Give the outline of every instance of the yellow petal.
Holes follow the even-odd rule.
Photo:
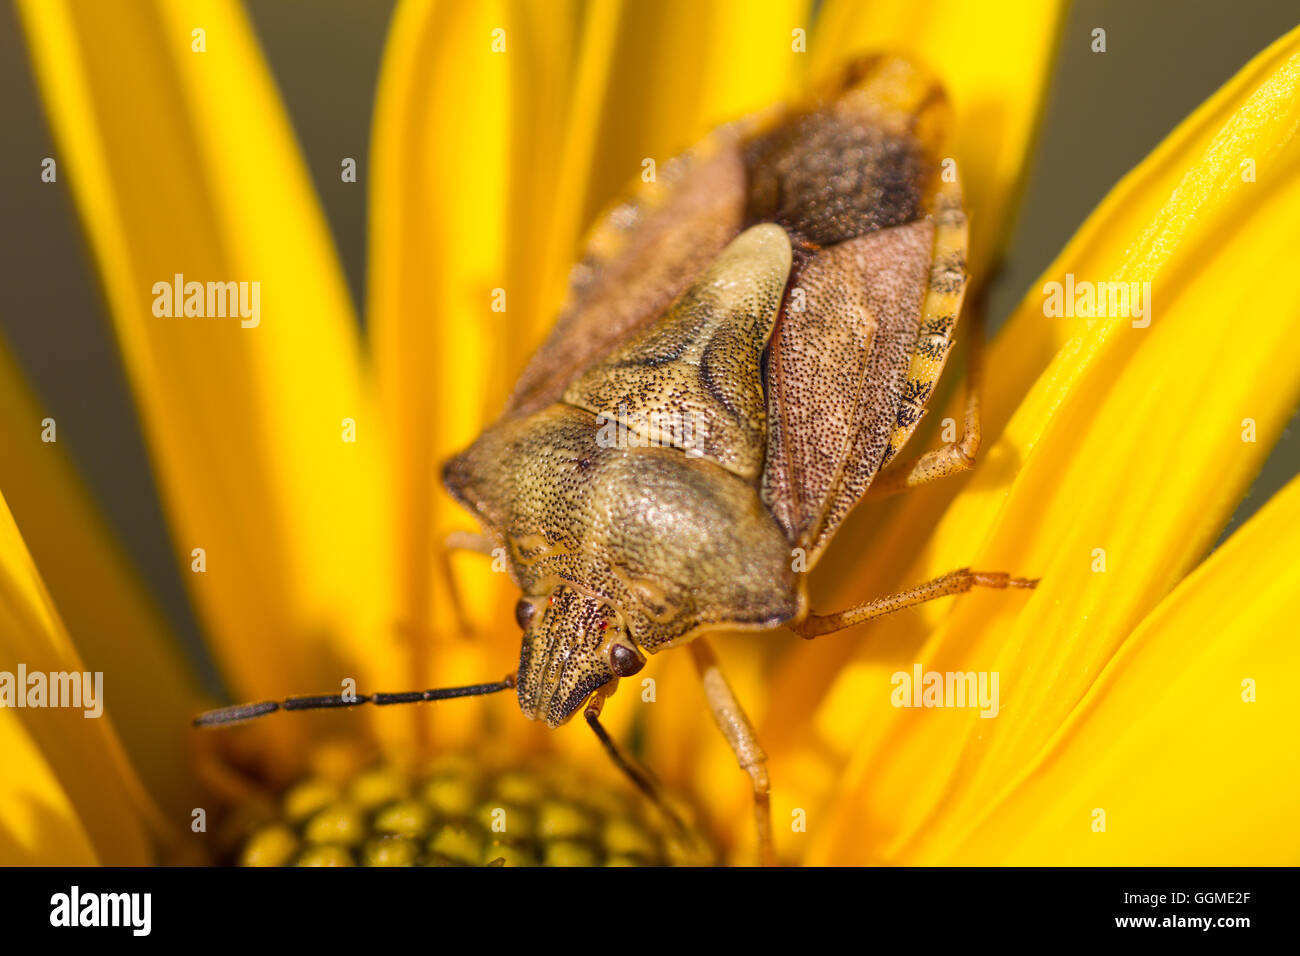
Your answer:
[[[927,839],[923,859],[957,859],[970,864],[1061,865],[1296,865],[1300,860],[1300,821],[1294,811],[1294,796],[1300,783],[1300,750],[1294,743],[1300,724],[1300,698],[1291,690],[1300,661],[1300,644],[1294,639],[1295,597],[1300,588],[1300,479],[1296,478],[1152,612],[1130,636],[1044,751],[957,843]],[[1097,810],[1104,811],[1104,830],[1096,830]]]
[[[1092,243],[1073,243],[1043,279],[1151,281],[1154,305],[1150,328],[1133,328],[1129,317],[1047,318],[1040,286],[1026,299],[991,355],[984,460],[919,553],[926,515],[952,493],[932,488],[897,506],[854,586],[889,587],[899,566],[910,583],[962,565],[1044,576],[1033,596],[982,593],[883,622],[823,653],[841,669],[816,720],[816,735],[831,751],[852,752],[845,787],[832,812],[841,846],[874,858],[907,859],[909,841],[978,812],[1062,724],[1126,636],[1207,549],[1242,495],[1300,395],[1300,301],[1285,281],[1290,224],[1300,212],[1300,151],[1294,138],[1300,111],[1300,31],[1262,53],[1170,139],[1187,146],[1174,173],[1164,145],[1117,190],[1147,203],[1148,218],[1135,220],[1109,198],[1080,233]],[[889,706],[889,677],[916,662],[933,671],[999,671],[1005,708],[996,720],[982,720],[970,711],[912,711]],[[998,418],[1056,338],[1065,342],[1003,429]],[[813,858],[836,855],[825,830]],[[1247,158],[1262,171],[1254,182],[1241,176]],[[1224,318],[1237,314],[1251,317],[1245,327]]]
[[[329,690],[384,663],[394,639],[384,604],[387,581],[380,422],[369,406],[352,311],[328,233],[269,74],[240,5],[220,0],[181,4],[159,0],[123,6],[58,2],[20,4],[42,96],[100,272],[185,578],[234,694],[277,697],[296,689]],[[157,297],[178,273],[189,281],[260,283],[259,324],[240,318],[157,317]],[[278,734],[299,735],[308,728],[303,720],[274,722]],[[195,548],[206,553],[206,573],[190,573]],[[342,441],[345,418],[356,421],[356,443]]]
[[[98,716],[86,716],[96,707],[50,707],[51,695],[44,693],[44,706],[17,708],[17,693],[34,702],[42,698],[27,697],[28,687],[17,686],[20,665],[28,676],[40,674],[47,691],[51,673],[83,673],[87,669],[74,650],[4,500],[0,496],[0,671],[12,697],[0,711],[0,734],[6,766],[0,777],[0,850],[3,864],[101,862],[117,865],[147,864],[152,856],[151,838],[144,821],[159,819],[128,762],[107,715],[117,694],[129,693],[129,682],[117,683],[114,674],[103,674],[96,684],[102,689],[97,704],[106,704]]]
[[[968,268],[978,280],[1000,252],[1024,179],[1054,62],[1066,4],[1060,0],[1017,0],[999,5],[996,12],[964,0],[880,0],[828,0],[819,20],[810,49],[818,75],[832,69],[841,59],[859,52],[884,49],[911,55],[930,68],[942,81],[954,107],[955,123],[948,150],[958,161],[971,222]]]
[[[10,437],[0,461],[0,490],[4,493],[77,649],[90,669],[112,674],[115,688],[114,720],[132,759],[156,800],[171,813],[187,812],[196,805],[197,791],[190,776],[176,769],[185,766],[190,718],[206,705],[193,675],[155,605],[112,536],[60,444],[42,442],[44,413],[26,386],[6,347],[0,342],[0,432]],[[68,422],[55,423],[67,435]]]
[[[0,709],[0,751],[5,755],[6,772],[0,779],[0,866],[91,866],[99,863],[94,847],[81,822],[79,815],[53,769],[14,711]]]
[[[660,164],[687,148],[715,126],[779,103],[796,93],[807,55],[794,49],[793,31],[806,29],[809,4],[804,0],[718,0],[704,4],[683,0],[646,4],[632,0],[621,4],[597,124],[596,153],[586,188],[585,218],[589,220],[642,172],[645,158]]]
[[[510,669],[508,661],[490,662],[487,651],[456,636],[449,595],[434,558],[449,530],[473,525],[438,491],[440,461],[473,439],[476,429],[502,403],[506,381],[498,349],[507,336],[506,313],[492,312],[493,290],[508,285],[502,273],[507,180],[509,63],[525,45],[523,31],[508,19],[505,3],[407,2],[397,9],[387,42],[377,96],[371,148],[368,319],[384,417],[391,438],[398,614],[408,640],[403,661],[411,685],[482,681]],[[436,727],[461,734],[441,743],[463,743],[482,718],[482,704],[466,701],[437,709]],[[496,581],[474,574],[473,557],[456,564],[462,599],[475,614],[495,596]]]

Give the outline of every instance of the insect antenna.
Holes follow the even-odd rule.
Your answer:
[[[510,675],[498,682],[407,692],[344,695],[340,694],[290,697],[280,701],[267,701],[234,705],[205,712],[193,719],[194,726],[219,726],[243,722],[281,710],[292,711],[328,709],[359,706],[368,703],[381,706],[487,695],[515,688],[515,675]]]

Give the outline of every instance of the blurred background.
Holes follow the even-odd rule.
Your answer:
[[[163,521],[136,418],[94,271],[68,191],[39,183],[39,161],[56,154],[40,107],[13,7],[5,3],[0,6],[0,100],[4,145],[0,153],[0,295],[0,328],[49,414],[60,422],[60,437],[171,621],[197,660],[205,659]],[[1107,190],[1190,112],[1254,55],[1300,21],[1297,0],[1078,0],[1065,23],[1055,80],[1003,270],[992,288],[990,325],[995,330]],[[366,172],[373,98],[393,0],[251,0],[247,5],[288,109],[331,228],[360,315],[366,269]],[[1300,469],[1294,419],[1225,534],[1232,530]],[[343,156],[356,157],[362,182],[341,184],[337,170]],[[1091,30],[1107,29],[1107,53],[1090,53]],[[55,314],[62,330],[53,349],[48,323]],[[9,436],[0,436],[0,455],[5,454]]]

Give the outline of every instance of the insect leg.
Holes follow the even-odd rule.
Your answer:
[[[484,535],[463,530],[454,530],[447,534],[438,552],[439,566],[448,587],[453,611],[460,633],[468,636],[472,631],[450,557],[453,551],[470,551],[488,556],[492,556],[494,546],[492,540]]]
[[[828,615],[810,615],[803,621],[789,626],[806,640],[946,596],[964,593],[975,587],[1033,589],[1039,580],[1013,577],[1004,572],[982,572],[969,569],[960,569],[900,592],[872,600],[840,612]]]
[[[458,529],[448,533],[444,539],[444,552],[449,552],[458,550],[475,552],[488,556],[492,556],[494,545],[492,539],[485,535],[473,532]]]
[[[666,802],[656,781],[645,771],[637,766],[632,759],[625,755],[599,721],[599,717],[607,697],[606,693],[596,692],[588,703],[583,716],[612,761],[647,798],[659,809],[682,836],[690,837],[691,833],[682,820]]]
[[[925,453],[909,461],[892,463],[878,473],[864,494],[864,498],[881,498],[969,470],[974,466],[981,441],[980,416],[980,397],[982,382],[982,356],[984,340],[983,308],[981,303],[973,311],[967,342],[966,398],[962,433],[957,441],[944,443],[940,448]]]
[[[764,866],[776,865],[773,845],[770,800],[770,781],[766,764],[767,757],[758,740],[753,726],[721,671],[711,646],[701,637],[689,644],[714,720],[736,756],[740,767],[750,775],[753,788],[760,864]]]

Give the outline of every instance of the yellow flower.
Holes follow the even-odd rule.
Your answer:
[[[406,2],[397,10],[383,63],[371,149],[367,341],[362,343],[327,232],[284,112],[241,7],[221,0],[104,5],[26,0],[19,5],[40,89],[98,267],[177,551],[199,616],[232,695],[242,700],[335,690],[346,675],[364,692],[499,679],[519,655],[510,587],[475,557],[453,560],[473,636],[461,634],[437,555],[443,535],[467,522],[438,486],[438,464],[494,417],[517,370],[554,314],[583,229],[647,157],[670,157],[715,124],[787,97],[862,48],[897,48],[927,63],[948,86],[972,224],[971,269],[978,284],[1005,237],[1050,70],[1060,6],[1023,0],[993,21],[971,3],[825,3],[796,53],[810,4],[793,0],[644,3]],[[719,653],[771,756],[779,856],[799,862],[1295,863],[1300,840],[1283,803],[1300,773],[1297,704],[1278,686],[1300,652],[1285,636],[1296,581],[1300,484],[1294,483],[1199,566],[1300,394],[1300,299],[1284,279],[1291,224],[1300,210],[1300,31],[1260,54],[1114,189],[1017,310],[988,355],[982,461],[972,475],[857,511],[817,572],[814,606],[833,609],[967,564],[1043,576],[1032,595],[972,594],[808,644],[779,634],[720,639]],[[232,766],[275,785],[307,772],[309,742],[341,733],[392,754],[538,750],[558,764],[616,780],[585,727],[551,732],[523,720],[503,696],[380,711],[270,718],[226,735],[196,734],[187,721],[206,705],[149,597],[115,546],[58,446],[29,441],[0,463],[0,670],[104,670],[108,714],[0,709],[0,741],[18,771],[0,778],[0,861],[136,863],[180,855],[194,809],[212,805]],[[646,760],[671,788],[695,800],[733,860],[751,860],[747,785],[709,719],[684,654],[652,658],[658,705],[645,709],[625,690],[605,710],[614,734],[643,736]],[[260,281],[265,314],[257,329],[153,316],[151,287],[176,275]],[[891,676],[920,662],[927,670],[998,673],[1001,713],[892,707]],[[1045,316],[1043,286],[1070,275],[1084,282],[1151,282],[1152,320]],[[42,416],[7,355],[0,351],[0,418],[6,434],[28,435]],[[495,289],[508,290],[508,311],[487,308]]]

